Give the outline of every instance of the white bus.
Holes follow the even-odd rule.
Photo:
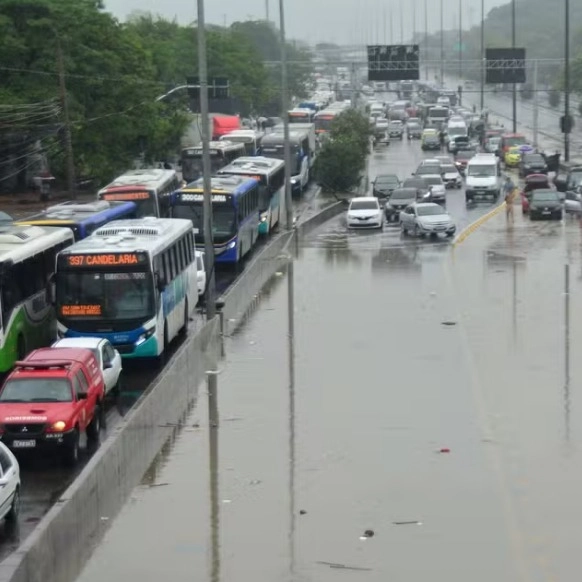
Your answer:
[[[89,237],[62,251],[57,257],[56,286],[57,329],[59,337],[102,337],[108,339],[124,358],[141,358],[158,357],[165,353],[170,342],[180,333],[186,333],[189,320],[198,300],[194,230],[191,220],[147,218],[114,221],[97,230]]]
[[[222,168],[238,158],[246,155],[245,144],[228,141],[211,141],[209,144],[211,163],[211,172],[213,175]],[[182,176],[185,183],[189,184],[201,178],[203,174],[202,149],[202,145],[198,145],[200,146],[184,148],[181,153],[181,162]]]
[[[254,156],[259,155],[263,134],[251,129],[241,129],[239,130],[235,130],[218,138],[220,142],[243,143],[245,150],[245,155],[250,156]]]
[[[58,252],[74,243],[73,230],[65,227],[47,227],[20,225],[8,225],[0,227],[0,371],[4,373],[10,370],[16,361],[25,357],[30,350],[50,345],[54,340],[56,333],[54,310],[51,303],[52,293],[52,281],[55,271],[56,257]]]
[[[117,178],[98,192],[98,199],[109,201],[131,201],[137,204],[137,217],[151,216],[156,217],[169,217],[171,195],[180,188],[181,182],[175,170],[161,169],[139,169],[129,171]]]
[[[268,235],[274,227],[278,225],[285,212],[285,162],[280,159],[257,156],[239,158],[230,165],[220,170],[219,175],[234,175],[258,179],[260,186],[259,211],[259,219],[258,234],[263,235]]]

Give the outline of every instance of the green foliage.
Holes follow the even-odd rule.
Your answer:
[[[157,98],[173,87],[184,84],[187,76],[196,76],[198,71],[196,28],[161,19],[145,13],[134,14],[124,25],[104,11],[102,0],[0,0],[0,59],[4,67],[0,97],[3,105],[60,102],[59,53],[62,57],[77,172],[81,177],[92,177],[100,184],[131,166],[137,157],[143,157],[146,163],[165,159],[178,150],[181,137],[188,122],[187,95],[176,92],[177,98],[158,102]],[[263,62],[263,53],[271,60],[278,58],[275,53],[259,52],[251,33],[243,27],[228,28],[208,27],[207,42],[209,75],[229,77],[233,95],[242,103],[241,114],[263,110],[273,98],[273,80]],[[63,176],[65,167],[62,140],[63,116],[58,112],[49,119],[32,119],[26,135],[41,139],[53,172],[58,178]],[[14,128],[4,123],[0,128],[0,144]],[[303,50],[290,51],[290,59],[307,58]],[[303,73],[292,76],[297,87],[304,77]]]
[[[557,90],[553,89],[548,92],[548,98],[550,106],[554,107],[558,107],[560,105],[561,99],[561,93]]]
[[[334,119],[330,133],[330,138],[323,146],[316,160],[315,167],[315,178],[325,191],[336,192],[348,192],[360,184],[366,163],[366,158],[370,151],[370,143],[371,133],[368,118],[354,110],[346,110]]]

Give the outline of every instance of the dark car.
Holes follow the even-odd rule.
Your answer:
[[[558,220],[562,220],[563,216],[563,202],[559,192],[551,189],[539,189],[532,192],[529,204],[529,215],[531,220],[543,219],[544,218]]]
[[[418,201],[421,196],[419,189],[415,187],[403,187],[395,190],[385,206],[385,214],[387,222],[397,222],[399,219],[399,215],[401,211],[414,202]]]
[[[402,140],[404,132],[404,125],[402,121],[393,120],[389,122],[388,127],[388,133],[389,137],[393,137]]]
[[[408,121],[406,128],[407,137],[409,140],[416,139],[420,139],[422,135],[422,126],[418,123]]]
[[[441,143],[440,138],[438,134],[430,135],[425,135],[422,142],[421,148],[423,151],[432,150],[441,150]]]
[[[530,201],[534,190],[547,190],[552,189],[550,183],[548,176],[545,174],[531,174],[526,177],[524,187],[521,193],[522,211],[524,215],[528,213]]]
[[[582,184],[582,165],[578,163],[567,162],[563,164],[558,164],[559,168],[557,174],[554,179],[554,184],[559,192],[574,191]]]
[[[459,150],[466,149],[470,146],[470,140],[468,136],[464,135],[460,135],[452,137],[451,138],[448,144],[448,151],[453,154]]]
[[[407,179],[402,183],[401,188],[416,188],[418,191],[418,195],[419,199],[426,195],[430,193],[430,189],[425,179],[420,176],[414,176]]]
[[[377,175],[372,183],[373,189],[373,196],[377,197],[380,200],[384,200],[388,199],[394,190],[400,187],[400,180],[396,175],[392,174]]]
[[[436,165],[431,163],[421,163],[417,168],[413,175],[415,176],[432,175],[442,175],[442,168],[441,164]]]
[[[547,164],[545,159],[541,154],[535,153],[527,153],[522,155],[519,165],[519,176],[524,178],[531,174],[546,174],[548,170]]]
[[[455,155],[455,165],[463,177],[465,174],[467,165],[470,159],[471,159],[475,156],[476,152],[474,149],[465,149],[461,150],[458,150]]]

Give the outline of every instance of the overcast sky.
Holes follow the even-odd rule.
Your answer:
[[[285,13],[288,37],[300,39],[313,43],[324,41],[344,43],[399,43],[408,39],[414,29],[414,19],[417,32],[424,32],[425,22],[424,7],[428,5],[428,31],[437,30],[440,25],[439,1],[435,0],[285,0]],[[206,0],[206,21],[218,24],[229,24],[238,20],[265,19],[267,1],[270,7],[270,19],[279,21],[278,0]],[[106,8],[123,20],[134,10],[148,11],[169,18],[176,17],[179,22],[186,23],[196,20],[196,0],[108,0],[104,0]],[[481,0],[443,0],[445,28],[457,28],[459,21],[459,5],[462,1],[464,27],[480,22]],[[486,12],[495,6],[506,3],[508,0],[484,0]],[[402,29],[404,33],[404,39],[400,39]]]

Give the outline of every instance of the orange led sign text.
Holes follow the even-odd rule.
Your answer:
[[[119,201],[142,200],[151,198],[148,192],[120,192],[118,193],[106,193],[102,195],[102,199],[108,201]]]
[[[100,316],[102,312],[102,309],[100,305],[62,305],[61,308],[61,315],[67,317],[97,316]]]

